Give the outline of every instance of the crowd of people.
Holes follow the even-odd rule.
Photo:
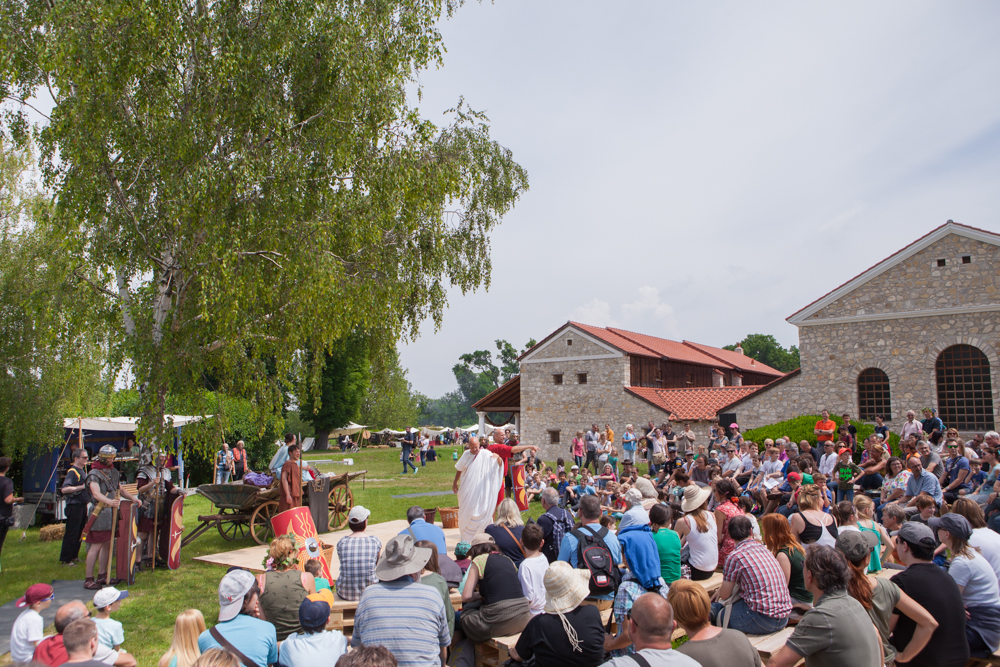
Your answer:
[[[348,518],[350,533],[336,544],[339,573],[334,582],[321,578],[319,562],[299,564],[294,543],[286,536],[271,542],[262,575],[233,567],[219,582],[219,621],[209,630],[200,612],[188,609],[177,617],[174,640],[159,667],[226,664],[228,657],[247,667],[351,664],[474,665],[476,643],[517,634],[509,655],[516,661],[558,665],[750,667],[763,664],[749,637],[791,629],[782,648],[771,653],[767,665],[906,665],[944,667],[964,665],[970,657],[988,657],[1000,647],[1000,535],[997,531],[1000,435],[991,430],[966,442],[928,411],[917,427],[911,413],[902,427],[899,456],[889,450],[888,429],[880,418],[875,433],[861,442],[847,415],[839,428],[826,411],[814,428],[815,444],[783,437],[757,444],[741,436],[738,425],[714,428],[706,445],[689,430],[650,426],[641,437],[627,425],[618,448],[612,429],[593,427],[572,444],[572,464],[538,462],[536,446],[518,444],[515,434],[497,429],[489,443],[473,436],[456,466],[461,541],[449,551],[442,528],[426,521],[422,507],[407,510],[407,527],[384,544],[368,529],[369,510],[355,505]],[[111,617],[122,594],[106,587],[95,595],[96,618],[84,618],[70,604],[57,613],[58,640],[70,662],[130,665],[122,629]],[[29,608],[14,626],[19,658],[54,666],[53,638],[42,638],[39,612],[51,599],[51,590],[30,588],[22,602]],[[503,487],[511,465],[529,466],[541,514],[528,522]],[[351,637],[328,627],[331,608],[346,601],[357,604]]]

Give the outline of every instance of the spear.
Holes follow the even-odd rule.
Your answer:
[[[116,505],[113,509],[111,533],[111,539],[109,544],[108,569],[107,573],[106,584],[110,586],[112,560],[115,555],[115,531],[118,515],[118,508]],[[118,497],[120,503],[120,494],[119,492]]]

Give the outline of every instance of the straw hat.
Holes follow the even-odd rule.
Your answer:
[[[684,488],[684,495],[681,506],[683,512],[688,513],[702,506],[708,499],[712,492],[709,487],[700,487],[696,485],[690,485]]]
[[[556,561],[549,565],[543,579],[546,595],[544,610],[547,613],[565,613],[573,610],[585,599],[590,595],[589,586],[589,574],[587,570],[575,569],[568,563],[564,561]]]

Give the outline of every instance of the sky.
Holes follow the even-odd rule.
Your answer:
[[[628,2],[497,0],[494,4],[469,2],[440,25],[447,51],[442,67],[419,74],[422,99],[412,102],[426,118],[439,122],[460,96],[491,119],[491,133],[529,173],[530,189],[492,235],[492,286],[467,295],[452,291],[440,331],[427,321],[417,341],[400,344],[401,361],[415,389],[435,398],[456,387],[451,368],[463,352],[494,348],[495,338],[522,347],[529,338],[541,339],[569,320],[722,346],[754,333],[772,334],[785,346],[798,343],[797,329],[784,318],[949,219],[1000,233],[1000,2]]]

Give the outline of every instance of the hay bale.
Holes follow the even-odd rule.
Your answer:
[[[40,541],[46,542],[49,541],[61,541],[63,538],[65,530],[65,525],[60,523],[61,524],[52,524],[41,528],[40,533]]]

